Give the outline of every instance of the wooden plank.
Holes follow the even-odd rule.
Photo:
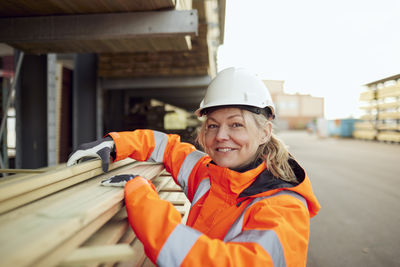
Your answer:
[[[97,168],[71,177],[27,192],[23,194],[12,197],[2,201],[0,201],[0,214],[35,200],[43,197],[78,183],[91,178],[97,175],[102,174],[101,168]],[[128,161],[122,161],[114,163],[110,165],[110,171],[124,166],[126,168],[130,168],[133,166],[126,166],[125,165],[135,163],[129,159]],[[22,181],[19,182],[15,181],[11,186],[15,186],[21,183],[23,187],[26,182]]]
[[[6,184],[0,184],[0,201],[40,188],[69,178],[86,172],[95,171],[92,173],[92,177],[102,173],[100,160],[92,160],[76,165],[66,168],[58,169],[41,174],[30,176],[25,179],[21,180],[10,180],[10,182]],[[112,164],[110,164],[110,170],[117,168],[126,164],[134,162],[134,161],[130,159],[126,159]]]
[[[119,241],[118,243],[121,243],[130,244],[135,240],[136,236],[132,229],[130,228],[129,228],[122,237]]]
[[[94,179],[90,179],[78,184],[60,191],[55,194],[50,195],[41,199],[31,202],[25,205],[1,215],[0,216],[0,226],[9,222],[18,220],[22,217],[26,216],[27,214],[31,214],[37,212],[55,203],[63,200],[78,192],[98,185],[99,181],[106,178],[110,175],[113,175],[117,172],[111,171],[111,172],[97,176],[98,177]]]
[[[369,91],[365,91],[360,94],[360,96],[359,100],[364,101],[368,101],[376,99],[376,95],[375,91],[371,90],[367,90]]]
[[[114,267],[118,266],[122,267],[122,266],[126,267],[137,266],[141,266],[147,257],[146,257],[143,245],[139,240],[135,237],[131,243],[130,244],[130,245],[137,255],[128,261],[122,262],[121,261],[113,262],[106,264],[105,263],[103,267],[109,267],[113,266]]]
[[[34,256],[38,259],[26,265],[39,266],[47,266],[56,264],[65,257],[78,246],[87,240],[97,240],[101,243],[105,240],[111,240],[112,243],[121,236],[120,242],[128,243],[133,241],[132,247],[138,252],[137,256],[128,263],[143,264],[146,258],[145,258],[143,247],[139,241],[135,239],[133,231],[129,228],[124,234],[121,229],[120,233],[110,233],[114,231],[118,232],[122,224],[116,226],[115,222],[126,217],[125,209],[119,209],[123,206],[118,206],[118,208],[111,213],[112,208],[106,209],[105,213],[109,212],[108,218],[101,220],[102,215],[98,216],[88,214],[91,210],[99,211],[100,207],[104,207],[104,204],[96,203],[97,208],[83,203],[79,203],[75,200],[85,198],[84,196],[91,196],[97,193],[100,195],[93,199],[100,198],[103,200],[108,196],[102,192],[101,195],[99,189],[104,189],[109,187],[94,186],[106,176],[111,176],[112,174],[108,173],[87,182],[88,186],[84,187],[80,185],[81,189],[74,193],[58,199],[58,207],[56,208],[54,203],[48,207],[43,207],[33,210],[33,214],[40,214],[42,217],[55,219],[59,220],[56,231],[54,225],[49,224],[45,226],[46,235],[50,235],[57,236],[58,240],[63,238],[61,232],[55,233],[63,228],[63,232],[67,231],[64,227],[60,228],[60,224],[65,224],[64,219],[69,220],[74,217],[79,218],[81,226],[77,227],[77,232],[60,243],[53,245],[52,249],[45,253],[42,252],[40,257]],[[150,178],[157,177],[152,180],[158,191],[164,187],[169,188],[175,185],[171,177],[165,175],[158,177],[157,176],[164,167],[161,165],[153,165],[145,164],[122,170],[118,170],[118,173],[133,173],[142,175],[143,177]],[[0,223],[0,243],[3,244],[2,238],[9,239],[2,231],[6,230],[10,225],[21,226],[23,221],[33,222],[29,215],[16,217],[18,219],[7,222]],[[53,242],[53,240],[44,239],[40,236],[36,236],[33,229],[43,226],[36,221],[34,225],[27,223],[26,227],[30,231],[24,231],[25,235],[25,242],[35,236],[35,243],[39,239],[46,240],[46,242]],[[183,202],[177,195],[183,195],[183,193],[170,193],[164,192],[166,199],[181,207],[189,205],[187,203],[182,206]],[[103,235],[99,229],[105,223],[104,230],[107,226],[114,230],[109,230],[109,234]],[[0,263],[7,263],[2,255],[4,251],[0,244]],[[29,247],[32,250],[43,247],[37,243]],[[68,225],[68,231],[73,228],[71,220]],[[63,211],[60,207],[61,203],[67,204]],[[24,266],[24,261],[16,263],[20,266]],[[26,248],[21,244],[19,249],[23,251]],[[122,205],[123,196],[117,204]],[[89,241],[85,244],[95,244],[96,242],[92,243]],[[112,190],[118,190],[118,188],[108,188]],[[84,226],[82,226],[87,221],[91,221]],[[33,257],[28,252],[28,257]],[[128,228],[126,222],[124,227]],[[72,191],[72,187],[71,189],[66,191]],[[119,191],[123,191],[121,187]],[[12,245],[11,246],[15,245],[15,241]],[[109,219],[114,216],[112,220]]]
[[[48,172],[44,174],[40,174],[29,177],[22,181],[16,181],[0,187],[0,201],[16,196],[47,185],[63,180],[76,175],[90,171],[97,168],[101,167],[101,160],[96,160],[94,161],[89,161],[84,163],[60,170],[52,171]]]
[[[76,250],[63,261],[59,266],[72,266],[81,265],[89,263],[105,263],[109,262],[130,260],[133,258],[137,257],[137,251],[133,250],[131,246],[127,244],[117,244],[117,245],[82,247]]]
[[[119,78],[124,77],[135,78],[151,77],[194,76],[209,75],[209,56],[207,37],[207,24],[199,24],[199,36],[191,38],[192,48],[191,52],[163,52],[141,53],[120,53],[116,54],[110,53],[104,53],[99,55],[98,70],[98,75],[101,77]]]
[[[109,222],[100,229],[83,244],[82,247],[87,247],[101,245],[109,245],[117,243],[122,237],[129,228],[129,224],[127,220],[123,220],[119,221],[111,221]]]
[[[122,203],[118,203],[112,207],[102,214],[92,222],[81,229],[73,235],[69,239],[64,241],[61,245],[52,248],[50,252],[42,257],[34,263],[27,266],[34,266],[38,267],[47,266],[53,266],[59,263],[72,251],[81,244],[89,237],[95,232],[103,225],[115,214],[122,208]]]
[[[172,200],[170,201],[172,205],[177,206],[183,206],[187,203],[186,202],[185,200]]]
[[[378,104],[378,106],[380,110],[389,109],[395,109],[399,107],[400,106],[400,102],[391,102],[387,103],[382,103]]]
[[[129,228],[125,233],[121,239],[120,239],[118,243],[121,244],[127,244],[132,246],[133,243],[136,238],[136,236],[131,228]],[[114,262],[106,263],[102,264],[102,267],[112,267],[116,265],[118,260],[117,260]],[[144,253],[144,249],[143,252],[141,253]],[[138,256],[141,257],[143,256]]]
[[[127,166],[120,169],[103,174],[99,175],[96,179],[90,179],[88,180],[73,186],[41,199],[33,202],[30,202],[29,205],[22,206],[17,209],[8,212],[0,216],[0,225],[14,221],[19,219],[27,214],[38,212],[43,209],[56,202],[62,201],[65,199],[78,192],[98,185],[99,181],[108,177],[121,173],[126,173],[126,168],[131,168],[131,166]],[[135,170],[142,171],[146,168],[151,167],[155,163],[135,162],[132,168],[135,167]],[[124,217],[120,218],[126,218],[126,211]],[[19,196],[22,197],[23,195]]]
[[[41,173],[46,172],[42,170],[32,169],[0,169],[0,173],[29,173],[27,174],[34,173]]]
[[[103,213],[109,210],[116,205],[122,205],[124,197],[123,188],[105,187],[99,185],[92,187],[86,188],[67,197],[59,201],[41,209],[4,224],[0,225],[0,265],[11,266],[28,266],[39,260],[44,256],[52,251],[54,247],[58,247],[88,225]],[[131,168],[127,173],[136,173],[148,178],[156,176],[164,167],[161,165],[143,165]],[[56,258],[59,260],[63,258],[57,257],[46,257],[45,261],[55,260]],[[93,180],[98,183],[102,180],[97,178]]]
[[[123,196],[123,192],[114,190],[85,190],[85,191],[75,195],[63,202],[57,203],[35,214],[29,214],[24,218],[8,225],[2,226],[0,230],[0,256],[1,254],[0,263],[6,266],[28,266],[50,252],[56,247],[63,243],[82,228],[86,226],[101,214],[117,204],[122,202]],[[98,192],[101,192],[101,197]]]
[[[102,262],[96,257],[91,257],[84,262],[74,262],[74,264],[81,264],[85,263],[95,264],[102,263],[104,267],[110,266],[114,266],[116,262],[120,262],[117,266],[124,266],[130,264],[136,264],[138,267],[147,262],[142,246],[138,244],[140,241],[135,239],[133,231],[129,228],[119,242],[120,243],[132,243],[132,247],[136,247],[138,254],[127,263],[122,263],[125,259],[124,257],[118,258],[117,254],[114,254],[113,262],[106,261]],[[114,222],[120,218],[125,219],[127,225],[125,209],[122,209],[118,214],[113,217],[113,219],[104,226],[84,244],[85,248],[91,245],[100,245],[109,244],[111,243],[106,243],[109,237],[113,236],[113,231],[118,232],[118,226],[115,226]],[[188,211],[190,207],[190,203],[182,192],[178,193],[174,192],[172,193],[164,192],[160,194],[160,198],[169,201],[174,204],[183,217],[182,222],[186,222]],[[169,187],[176,186],[171,176],[164,174],[151,180],[156,187],[156,191],[160,191],[164,187]],[[62,262],[62,266],[69,266],[70,262],[69,258],[75,256],[70,256]],[[75,251],[71,254],[80,253],[81,248],[78,248],[79,252]],[[105,233],[104,229],[108,229],[108,233]],[[111,241],[115,243],[115,238]]]
[[[141,266],[142,267],[154,267],[157,266],[153,264],[149,258],[146,258],[146,259]]]
[[[128,261],[122,262],[117,263],[116,266],[122,267],[126,267],[139,266],[143,263],[146,258],[143,245],[138,239],[135,239],[131,245],[132,248],[137,256]]]
[[[168,188],[163,188],[159,191],[162,192],[182,192],[184,191],[180,188],[170,187]]]
[[[112,220],[114,221],[118,221],[125,220],[127,218],[127,214],[126,209],[123,209],[115,215]]]
[[[371,140],[375,139],[376,135],[377,135],[377,131],[375,130],[357,130],[353,132],[353,134],[354,138],[358,139],[362,139]]]
[[[21,174],[17,174],[4,177],[0,178],[0,187],[8,183],[17,181],[18,180],[23,180],[27,178],[28,176],[32,176],[36,174],[33,173],[29,174],[19,173]],[[59,165],[52,166],[50,167],[40,168],[36,169],[45,172],[51,171],[58,170],[65,168],[65,164],[57,164]]]

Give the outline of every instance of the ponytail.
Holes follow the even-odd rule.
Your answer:
[[[271,134],[270,140],[259,148],[259,157],[266,161],[267,166],[269,171],[273,174],[273,176],[278,178],[287,182],[296,183],[297,179],[290,165],[288,160],[293,157],[291,156],[284,143],[278,138],[273,134]]]
[[[278,178],[287,182],[294,183],[298,183],[296,176],[289,163],[289,159],[294,159],[283,142],[272,133],[272,126],[271,129],[271,135],[269,140],[265,143],[259,147],[258,152],[257,158],[261,158],[266,162],[268,170],[271,172],[274,177]],[[267,119],[263,115],[251,113],[258,127],[262,129],[268,125],[273,123]]]

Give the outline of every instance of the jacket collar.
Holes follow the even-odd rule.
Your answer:
[[[210,182],[217,184],[220,189],[225,193],[236,196],[237,199],[242,198],[257,197],[269,194],[262,194],[272,190],[286,188],[292,188],[302,183],[306,176],[304,171],[300,165],[293,159],[289,159],[289,164],[297,177],[298,183],[289,183],[273,176],[271,172],[267,168],[265,161],[259,160],[239,170],[232,170],[228,168],[218,166],[211,162],[207,164],[212,181]]]
[[[254,168],[243,172],[239,172],[225,167],[221,167],[216,165],[211,161],[207,166],[210,174],[211,182],[218,186],[224,193],[231,195],[235,195],[235,198],[244,190],[252,184],[256,179],[262,171],[266,169],[266,164],[263,162]]]
[[[211,186],[211,190],[217,191],[221,193],[226,201],[234,202],[238,206],[247,199],[271,195],[278,191],[285,190],[293,191],[301,195],[306,199],[311,217],[315,216],[320,209],[320,205],[313,192],[310,181],[302,167],[293,159],[289,159],[289,163],[297,177],[298,183],[289,183],[281,180],[273,176],[271,172],[268,170],[265,162],[260,163],[257,167],[241,173],[227,168],[220,167],[212,163],[208,163],[207,165],[210,176],[210,183],[218,186]]]
[[[298,163],[293,159],[288,160],[290,166],[295,174],[298,182],[287,182],[273,176],[273,175],[268,169],[264,169],[260,174],[253,182],[252,184],[241,192],[238,197],[240,198],[253,196],[262,193],[276,189],[286,188],[290,188],[294,187],[303,182],[305,178],[305,173]]]

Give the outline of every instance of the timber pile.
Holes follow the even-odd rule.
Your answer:
[[[171,202],[180,211],[185,221],[190,204],[178,186],[173,182],[172,178],[164,169],[163,165],[139,162],[128,159],[110,165],[109,173],[103,174],[101,170],[101,164],[99,160],[87,162],[67,168],[63,166],[58,166],[40,174],[28,174],[11,176],[0,180],[0,266],[99,266],[154,266],[146,257],[142,244],[136,238],[128,223],[124,203],[124,192],[122,188],[101,186],[99,181],[117,174],[126,173],[139,174],[151,180],[162,198]]]
[[[98,74],[100,77],[113,78],[129,77],[131,78],[159,76],[186,76],[207,75],[209,66],[209,58],[207,38],[207,34],[208,28],[207,24],[199,24],[198,29],[198,36],[191,38],[191,43],[192,49],[189,51],[168,51],[148,52],[126,53],[100,53],[98,59]]]

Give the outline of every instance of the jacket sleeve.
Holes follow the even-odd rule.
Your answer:
[[[301,201],[290,196],[279,196],[258,202],[246,211],[243,217],[243,225],[239,226],[240,230],[229,240],[212,239],[198,231],[180,223],[181,217],[178,211],[168,202],[160,199],[155,191],[149,186],[143,186],[138,190],[134,179],[126,184],[125,191],[125,198],[129,221],[138,238],[143,243],[147,256],[158,266],[299,266],[306,266],[306,260],[308,237],[309,217],[308,212]]]
[[[108,134],[113,138],[116,148],[116,161],[129,157],[139,161],[147,161],[163,163],[166,169],[172,176],[177,184],[181,186],[190,200],[192,200],[193,190],[199,181],[194,182],[192,178],[189,186],[189,177],[191,174],[193,178],[197,168],[204,159],[206,154],[197,150],[194,146],[188,143],[181,142],[179,136],[174,134],[167,134],[151,130],[136,130],[129,132],[113,132]]]

